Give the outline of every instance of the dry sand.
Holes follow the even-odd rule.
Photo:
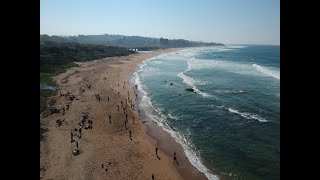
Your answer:
[[[180,179],[207,179],[204,175],[191,165],[182,150],[181,146],[174,142],[173,138],[149,120],[147,119],[139,119],[138,109],[135,105],[135,111],[131,109],[129,101],[127,106],[128,114],[128,131],[125,127],[125,117],[121,104],[121,99],[125,103],[129,92],[131,101],[135,104],[135,90],[128,82],[128,77],[131,76],[140,63],[144,60],[165,53],[175,51],[179,49],[165,49],[136,54],[122,57],[114,57],[82,63],[78,63],[80,67],[74,67],[54,78],[62,93],[69,92],[80,99],[71,101],[69,110],[66,110],[65,115],[61,113],[51,115],[45,118],[40,117],[42,127],[48,129],[44,133],[44,138],[40,143],[40,179],[72,179],[76,180],[85,179],[151,179],[153,173],[156,180],[165,179],[179,180]],[[79,123],[85,111],[89,113],[89,117],[93,122],[93,129],[82,129],[82,137],[78,141],[80,152],[78,156],[73,156],[72,151],[77,145],[70,142],[72,129],[79,128]],[[67,97],[63,96],[52,97],[56,100],[56,104],[65,107],[69,101]],[[181,166],[179,166],[172,160],[173,151],[177,151],[177,158]],[[61,127],[56,127],[56,119],[65,119]],[[161,159],[159,160],[155,153],[155,147],[159,147],[158,154]],[[101,101],[96,101],[95,94],[99,94],[102,99]],[[104,164],[108,171],[102,170],[102,164]],[[132,141],[129,137],[129,131],[132,131]],[[109,115],[111,115],[111,125],[109,122]],[[85,86],[91,84],[91,89]],[[119,112],[117,105],[121,106]],[[142,121],[147,121],[147,123],[142,123]],[[110,161],[112,165],[108,166]]]

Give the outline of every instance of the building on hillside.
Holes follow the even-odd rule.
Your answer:
[[[165,39],[161,37],[160,40],[160,44],[163,45],[168,45],[168,39]]]

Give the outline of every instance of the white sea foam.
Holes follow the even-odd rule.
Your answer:
[[[259,71],[265,74],[275,78],[279,80],[280,80],[280,72],[275,70],[271,70],[270,68],[264,67],[257,64],[252,64],[253,67]]]
[[[218,69],[228,71],[234,73],[247,75],[254,76],[271,76],[275,78],[280,80],[280,72],[276,70],[273,70],[270,68],[263,67],[256,64],[241,63],[239,62],[229,61],[217,59],[213,60],[191,58],[187,61],[188,66],[185,72],[192,71],[192,70],[213,69]]]
[[[138,85],[138,90],[141,92],[142,96],[139,106],[141,108],[145,110],[145,114],[153,120],[156,121],[159,126],[170,134],[178,143],[182,145],[183,148],[185,153],[192,165],[196,167],[197,169],[205,174],[208,179],[213,180],[219,180],[218,176],[214,175],[210,170],[205,167],[201,159],[197,153],[192,149],[193,145],[188,141],[187,141],[186,137],[171,128],[170,127],[167,123],[167,116],[162,113],[160,109],[155,108],[152,104],[151,100],[147,93],[146,88],[146,87],[141,84],[140,78],[137,71],[134,73],[135,81],[136,85]],[[168,114],[169,117],[173,119],[178,119],[178,117],[173,116],[170,114]],[[144,66],[141,65],[140,68],[139,72],[141,72]],[[151,111],[156,111],[158,115],[154,115],[156,114]]]
[[[193,70],[212,69],[223,69],[223,70],[231,72],[240,74],[257,75],[261,75],[261,74],[256,72],[249,64],[240,63],[231,61],[217,60],[219,59],[214,60],[196,59],[190,59],[188,62],[188,71]]]
[[[237,114],[247,119],[251,119],[258,120],[260,122],[268,122],[267,120],[263,118],[256,114],[245,112],[240,112],[237,110],[231,108],[227,108],[227,109],[229,112]]]
[[[208,97],[213,96],[209,94],[201,91],[196,87],[196,83],[197,84],[201,85],[202,84],[198,81],[188,76],[187,76],[182,72],[180,72],[177,76],[183,79],[183,82],[187,84],[192,87],[195,92],[203,96],[204,97]]]
[[[188,66],[186,70],[185,71],[185,72],[190,71],[192,70],[192,66],[191,68],[192,62],[195,58],[189,58],[188,62],[187,63]]]
[[[235,45],[227,45],[228,48],[235,49],[244,48],[249,46]]]

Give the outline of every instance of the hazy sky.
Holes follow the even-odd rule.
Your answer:
[[[280,44],[280,0],[40,0],[40,34],[57,35],[75,35],[110,34],[133,35],[152,37],[158,38],[162,37],[171,39],[175,38],[179,38],[191,40],[211,42],[219,42],[229,44]]]

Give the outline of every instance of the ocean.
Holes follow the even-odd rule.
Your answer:
[[[232,179],[280,179],[280,46],[254,45],[225,45],[227,46],[189,48],[151,58],[143,62],[134,74],[131,80],[138,85],[140,100],[139,107],[152,119],[180,143],[192,164],[210,179],[218,179],[218,174],[223,174],[228,176]],[[194,92],[186,91],[186,88],[192,88]]]

